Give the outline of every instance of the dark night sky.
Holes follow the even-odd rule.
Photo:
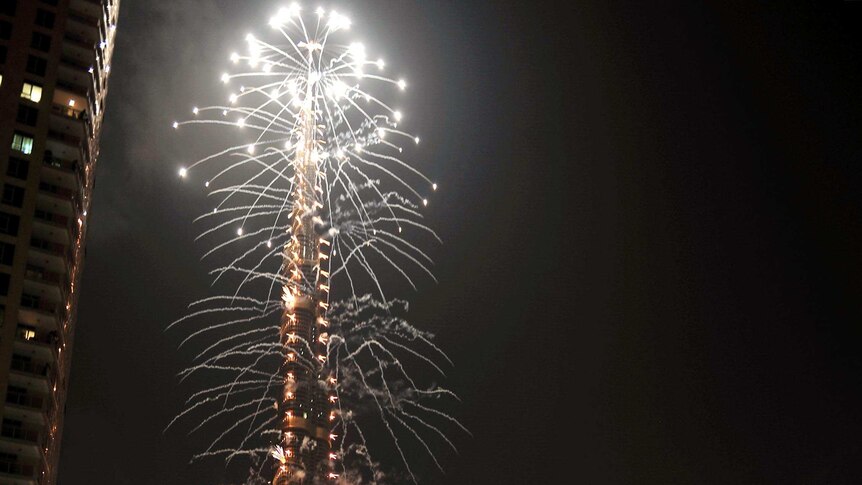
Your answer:
[[[457,364],[446,383],[464,398],[455,413],[474,431],[473,439],[451,430],[461,454],[441,453],[445,476],[426,463],[418,467],[427,484],[574,483],[861,483],[862,277],[862,3],[716,2],[710,8],[695,2],[621,2],[604,0],[512,6],[505,2],[344,2],[336,7],[353,17],[356,34],[412,82],[405,102],[411,127],[425,139],[416,161],[443,187],[430,206],[429,218],[446,243],[434,251],[439,285],[426,284],[412,297],[411,318],[418,326],[433,329]],[[190,301],[207,294],[208,282],[191,219],[209,208],[199,187],[175,177],[179,166],[208,151],[207,140],[171,131],[170,122],[225,95],[216,78],[227,64],[227,54],[279,4],[271,1],[123,0],[81,302],[59,484],[224,484],[232,477],[217,460],[186,465],[209,437],[162,430],[190,391],[174,377],[192,358],[176,348],[183,334],[163,331]]]

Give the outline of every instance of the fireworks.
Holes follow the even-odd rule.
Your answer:
[[[215,202],[215,208],[198,219],[207,225],[199,237],[213,244],[204,257],[226,259],[213,273],[216,281],[229,286],[231,292],[192,303],[190,314],[171,325],[195,326],[183,343],[207,341],[182,378],[206,371],[225,376],[224,384],[193,393],[180,417],[204,416],[193,430],[226,422],[208,449],[196,456],[250,457],[262,475],[274,475],[273,484],[318,480],[379,482],[382,476],[362,429],[372,419],[383,425],[410,476],[415,480],[401,443],[406,437],[415,440],[439,466],[428,434],[455,448],[442,430],[444,425],[464,426],[429,403],[456,395],[435,385],[425,385],[409,371],[411,364],[422,364],[442,374],[442,362],[451,364],[429,335],[404,321],[407,303],[390,297],[384,290],[394,274],[415,289],[415,273],[433,278],[430,259],[417,242],[438,237],[423,221],[421,212],[438,186],[402,159],[405,150],[420,141],[398,125],[408,118],[397,106],[408,82],[387,77],[384,59],[370,59],[363,44],[343,42],[351,20],[337,12],[320,9],[305,15],[296,3],[270,17],[267,36],[247,35],[245,50],[230,54],[231,69],[219,77],[228,90],[225,106],[192,107],[193,119],[172,124],[178,129],[197,124],[227,128],[226,147],[178,170],[183,179],[200,181]]]

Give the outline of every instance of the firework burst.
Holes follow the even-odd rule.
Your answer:
[[[450,359],[432,342],[433,336],[413,327],[404,319],[407,303],[391,297],[385,289],[396,277],[416,289],[416,273],[432,279],[431,260],[417,241],[439,238],[423,221],[422,210],[438,186],[401,158],[405,149],[420,140],[400,127],[405,116],[390,99],[407,88],[406,80],[388,77],[383,59],[370,59],[363,44],[342,41],[352,24],[346,16],[321,9],[305,15],[296,3],[270,17],[266,40],[249,33],[244,51],[231,54],[232,69],[220,77],[229,91],[224,105],[192,109],[194,118],[173,124],[176,129],[195,124],[229,128],[223,148],[179,170],[180,177],[201,181],[216,206],[197,220],[205,226],[199,237],[211,244],[204,257],[224,260],[213,271],[214,280],[230,291],[194,302],[188,315],[171,324],[191,329],[181,345],[202,344],[193,364],[181,373],[183,380],[204,372],[219,374],[224,383],[195,392],[172,423],[184,417],[198,421],[191,431],[214,426],[218,433],[208,448],[194,457],[223,456],[228,461],[244,455],[254,464],[254,476],[273,476],[272,483],[308,483],[326,480],[348,483],[382,482],[384,476],[373,454],[365,428],[375,421],[398,453],[405,471],[415,481],[404,442],[410,440],[440,466],[434,450],[437,442],[455,448],[443,429],[463,426],[438,407],[443,400],[457,397],[449,390],[423,382],[411,369],[419,365],[441,375]]]

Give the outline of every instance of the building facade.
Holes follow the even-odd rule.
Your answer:
[[[0,0],[0,186],[0,396],[0,485],[42,485],[56,483],[81,271],[85,252],[84,244],[109,73],[120,0]]]

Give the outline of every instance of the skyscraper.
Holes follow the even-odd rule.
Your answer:
[[[56,480],[81,272],[85,251],[84,245],[102,122],[120,0],[0,0],[0,201],[0,417],[0,484],[54,484]]]
[[[327,327],[325,313],[328,303],[328,274],[320,264],[327,259],[326,249],[330,243],[318,234],[315,228],[317,209],[322,206],[318,198],[321,192],[319,168],[313,156],[320,144],[311,100],[315,98],[311,91],[313,83],[308,83],[308,91],[301,115],[301,139],[293,162],[295,173],[292,183],[291,237],[283,251],[282,275],[286,283],[283,288],[284,311],[282,317],[280,337],[285,350],[283,394],[280,407],[282,426],[281,444],[284,451],[284,462],[278,468],[273,481],[274,485],[306,483],[322,479],[327,473],[322,467],[329,452],[330,421],[335,420],[326,397],[330,383],[325,370]]]

